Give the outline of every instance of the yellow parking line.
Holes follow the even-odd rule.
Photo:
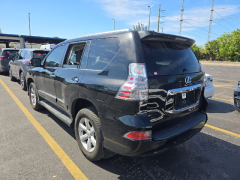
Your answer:
[[[233,103],[233,100],[228,100],[214,97],[210,98],[212,99],[224,101],[230,102]]]
[[[234,133],[230,131],[215,127],[216,126],[210,126],[212,125],[205,124],[206,127],[219,131],[223,132],[224,133],[229,134],[233,136],[238,137],[240,138],[240,134]]]
[[[31,114],[27,109],[13,93],[1,79],[0,78],[0,82],[2,85],[13,99],[26,116],[36,129],[41,135],[52,149],[69,171],[75,179],[87,180],[87,178],[83,173],[77,166],[64,151],[57,143],[47,132],[37,121]]]

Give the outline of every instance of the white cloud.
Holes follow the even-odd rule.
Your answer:
[[[102,0],[101,2],[103,5],[103,9],[108,13],[110,17],[114,17],[114,18],[119,20],[124,21],[129,25],[134,25],[138,23],[142,23],[146,25],[148,24],[148,20],[149,10],[148,5],[153,6],[151,0],[144,0],[146,1],[140,0]],[[152,20],[153,16],[152,18],[151,16],[151,22]]]

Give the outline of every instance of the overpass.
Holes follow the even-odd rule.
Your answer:
[[[20,44],[20,49],[25,48],[25,42],[28,43],[36,43],[40,44],[45,43],[53,44],[57,44],[67,39],[57,38],[46,37],[34,36],[21,35],[11,34],[1,34],[0,32],[0,44],[2,43],[6,45],[6,48],[9,48],[9,44],[12,42],[19,42]]]

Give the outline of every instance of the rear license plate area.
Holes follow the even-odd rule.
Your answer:
[[[174,103],[175,102],[174,104],[175,108],[173,109],[180,109],[193,104],[197,102],[199,97],[200,91],[198,88],[197,90],[189,91],[190,92],[179,93],[175,94],[174,101],[175,99]]]

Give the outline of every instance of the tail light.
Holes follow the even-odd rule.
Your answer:
[[[130,132],[124,135],[123,137],[124,137],[131,140],[147,140],[151,139],[152,131],[145,131],[143,132]]]
[[[23,62],[27,65],[31,65],[31,61],[25,61]]]
[[[135,100],[140,101],[149,99],[148,98],[148,81],[145,64],[136,63],[133,63],[129,64],[129,73],[127,81],[121,86],[116,96],[116,98],[120,99],[129,100]]]
[[[205,72],[203,67],[201,63],[199,61],[199,65],[200,67],[202,72]]]
[[[5,56],[1,56],[0,59],[3,60],[9,60],[9,58]]]

